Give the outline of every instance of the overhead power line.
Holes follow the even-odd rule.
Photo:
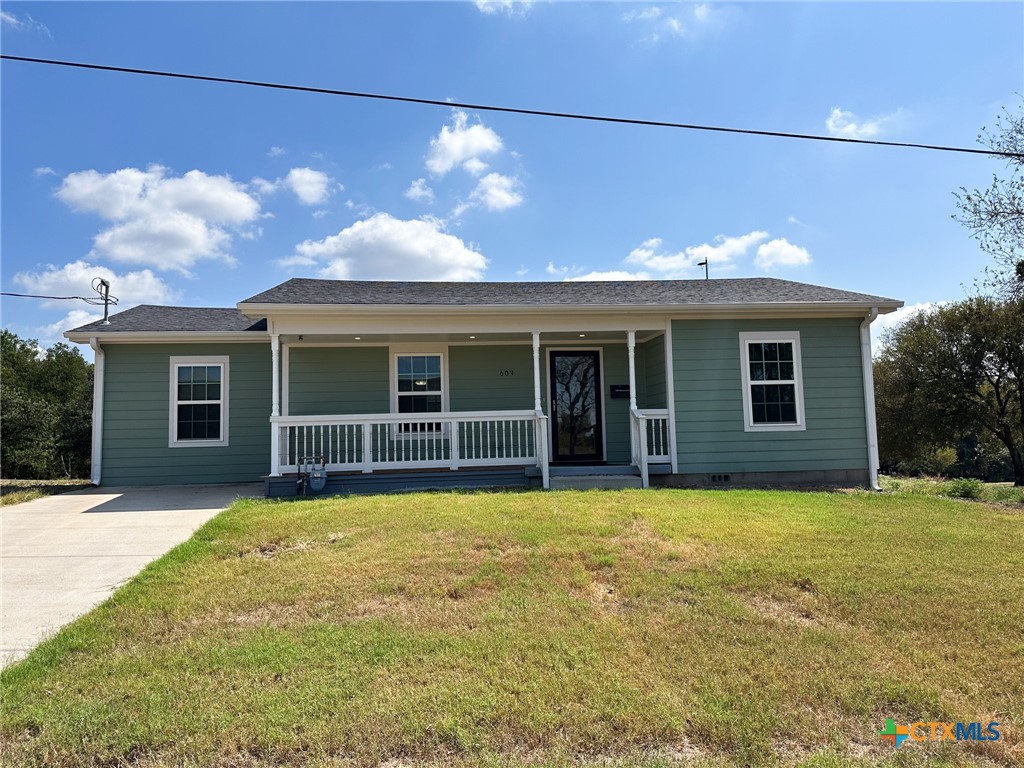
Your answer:
[[[782,138],[851,144],[909,148],[1020,159],[1024,159],[1024,154],[1011,152],[930,144],[862,139],[787,132],[673,122],[510,107],[335,89],[232,78],[57,60],[9,55],[4,54],[0,59],[73,68],[236,85],[338,96],[473,110],[597,122]]]
[[[110,295],[110,283],[105,279],[97,277],[93,279],[91,286],[98,296],[89,297],[79,296],[64,296],[29,294],[9,292],[0,292],[0,296],[49,300],[80,300],[90,305],[104,307],[104,323],[108,322],[109,307],[119,303],[119,298]]]

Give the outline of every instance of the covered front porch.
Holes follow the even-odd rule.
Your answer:
[[[673,471],[675,438],[671,407],[670,327],[568,330],[462,333],[332,333],[320,328],[310,333],[271,333],[273,372],[269,493],[286,495],[308,459],[323,460],[331,479],[327,491],[391,490],[408,487],[469,487],[515,485],[559,486],[559,477],[593,478],[580,486],[600,485],[600,478],[635,477],[640,487],[648,487],[651,474]]]

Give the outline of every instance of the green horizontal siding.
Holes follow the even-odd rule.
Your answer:
[[[853,318],[739,321],[735,320],[673,321],[673,369],[679,473],[712,473],[846,469],[867,469],[867,454],[859,328],[860,320]],[[744,432],[739,332],[800,331],[806,430],[789,432]]]
[[[389,347],[291,347],[289,351],[289,374],[288,415],[353,414],[390,413],[389,362]]]
[[[660,335],[637,346],[638,358],[637,362],[638,370],[638,404],[643,408],[667,408],[667,393],[665,363],[665,349],[664,336]]]
[[[257,481],[269,471],[271,391],[271,357],[269,344],[211,344],[118,344],[105,346],[104,421],[102,459],[102,485],[176,484]],[[168,448],[170,408],[170,357],[175,356],[229,356],[229,406],[228,447]]]
[[[531,345],[460,345],[449,347],[449,400],[451,411],[518,410],[534,410],[533,361]]]

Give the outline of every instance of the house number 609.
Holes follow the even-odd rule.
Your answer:
[[[499,376],[502,377],[514,376],[514,369],[505,369],[500,371],[499,372]]]

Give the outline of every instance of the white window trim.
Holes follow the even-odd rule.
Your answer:
[[[439,356],[441,360],[440,368],[442,379],[441,386],[442,413],[447,413],[449,409],[449,382],[448,349],[447,345],[439,346],[435,344],[405,344],[389,346],[389,381],[391,408],[391,414],[398,414],[397,359],[401,356]],[[437,436],[437,432],[426,432],[412,433],[400,432],[392,425],[391,438],[413,439],[432,438]],[[442,425],[442,432],[447,434],[447,425]],[[421,414],[407,414],[411,417],[417,417]]]
[[[739,332],[744,420],[744,432],[769,432],[806,431],[806,425],[804,409],[802,360],[799,331],[763,331],[759,332]],[[784,342],[793,343],[796,411],[797,422],[793,424],[754,424],[753,417],[749,360],[749,343]]]
[[[227,447],[229,443],[228,427],[229,423],[229,356],[170,356],[169,361],[169,421],[168,448],[190,448]],[[177,440],[177,369],[181,366],[210,366],[219,364],[222,369],[221,392],[221,438],[217,440]]]

